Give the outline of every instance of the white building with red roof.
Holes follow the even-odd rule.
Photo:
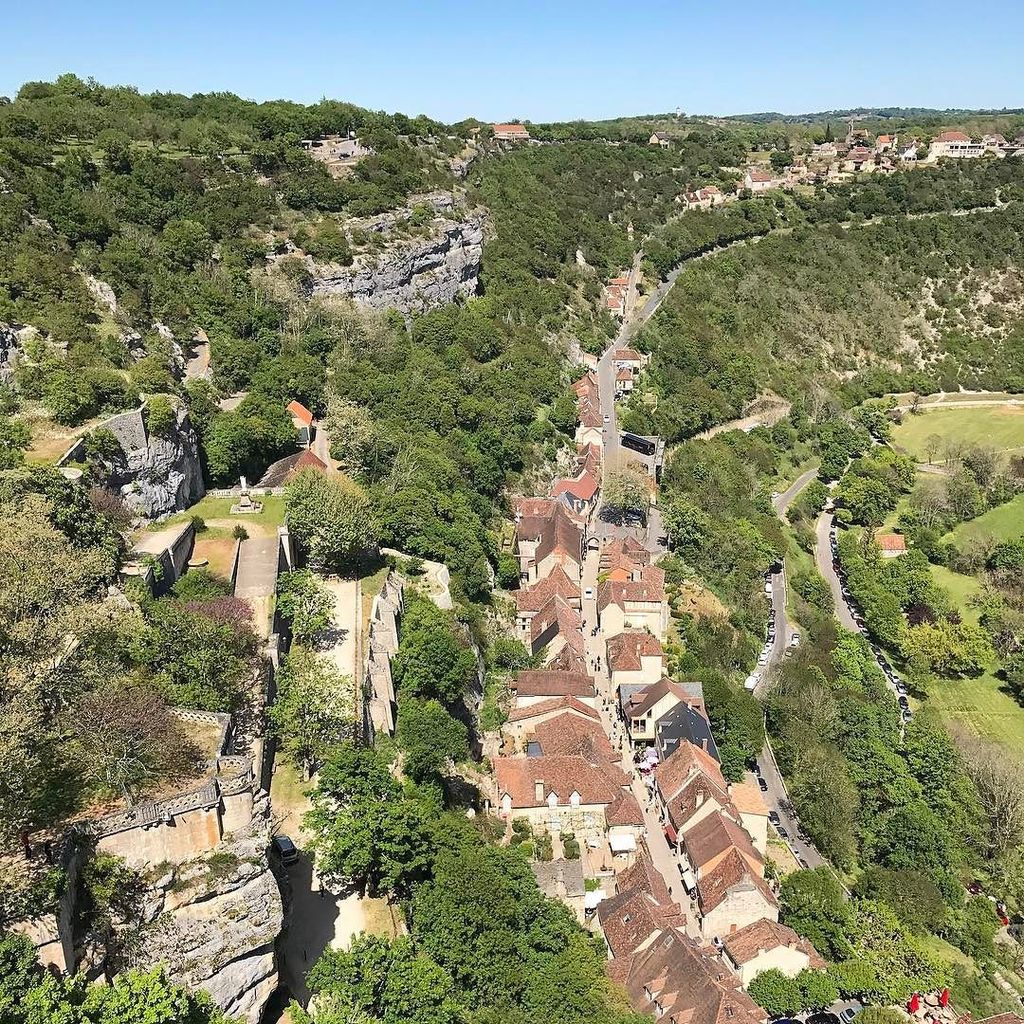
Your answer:
[[[960,131],[947,131],[940,134],[933,139],[929,148],[929,160],[934,161],[941,158],[974,158],[981,157],[985,152],[985,146],[980,142],[973,141],[971,137]]]
[[[528,129],[522,123],[494,123],[492,127],[494,139],[498,141],[519,142],[529,141],[530,137]]]
[[[778,185],[778,183],[773,177],[771,172],[761,167],[750,167],[746,170],[743,181],[745,188],[754,193],[764,192]]]
[[[803,969],[823,969],[827,964],[812,944],[787,926],[767,918],[762,918],[724,937],[723,961],[739,978],[745,990],[758,974],[774,969],[794,979]]]

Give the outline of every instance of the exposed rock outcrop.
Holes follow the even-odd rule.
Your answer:
[[[425,238],[395,238],[387,243],[383,253],[357,256],[352,266],[318,265],[308,261],[313,277],[313,294],[337,294],[350,296],[357,304],[380,310],[394,308],[405,314],[420,312],[474,295],[477,290],[484,239],[484,216],[480,213],[471,214],[462,219],[453,219],[454,204],[451,196],[428,197],[436,215]],[[371,229],[386,237],[393,226],[411,213],[407,210],[378,219]]]
[[[0,381],[7,381],[11,379],[18,361],[24,351],[25,343],[39,334],[34,327],[17,324],[0,323]]]
[[[145,965],[165,964],[171,978],[189,987],[204,989],[222,1010],[252,1024],[258,1024],[266,1003],[278,983],[274,944],[284,922],[283,904],[276,879],[267,864],[268,831],[254,828],[250,833],[221,843],[213,853],[176,867],[156,882],[150,891],[138,944],[138,962]]]
[[[139,514],[150,518],[185,509],[204,495],[205,491],[198,454],[198,441],[185,407],[177,407],[173,424],[158,434],[148,430],[143,408],[116,415],[102,424],[100,428],[110,431],[117,440],[120,450],[112,454],[109,463],[111,485],[120,489],[126,504]]]

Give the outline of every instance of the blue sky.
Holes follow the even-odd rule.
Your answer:
[[[144,91],[206,92],[226,89],[254,99],[286,98],[309,102],[324,96],[451,121],[473,114],[484,119],[529,118],[537,121],[683,110],[689,113],[732,113],[773,110],[790,113],[865,105],[952,107],[1024,107],[1024,3],[879,0],[824,2],[720,0],[639,3],[567,0],[457,3],[447,0],[354,2],[292,0],[134,2],[2,0],[0,14],[7,43],[0,69],[0,95],[13,95],[24,80],[50,79],[67,70],[108,83],[134,84]]]

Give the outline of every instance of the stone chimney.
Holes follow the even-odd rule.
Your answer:
[[[539,804],[543,804],[545,795],[544,790],[544,784],[543,780],[535,780],[534,784],[535,788],[535,801]]]

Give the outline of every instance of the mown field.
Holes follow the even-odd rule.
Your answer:
[[[1018,495],[1010,501],[991,509],[982,515],[959,525],[944,539],[951,539],[960,547],[966,541],[975,537],[988,536],[997,541],[1013,539],[1024,534],[1024,495]]]
[[[1005,688],[1004,684],[990,667],[979,677],[960,679],[933,679],[928,690],[928,701],[948,721],[957,723],[975,734],[1010,745],[1019,750],[1024,746],[1024,709]],[[978,612],[970,603],[970,599],[981,590],[981,584],[975,578],[954,572],[939,566],[932,566],[933,579],[953,596],[965,621],[977,622]]]
[[[986,444],[1001,450],[1024,448],[1024,406],[1005,406],[964,407],[936,409],[904,417],[904,421],[893,429],[894,443],[922,462],[940,462],[945,459],[942,445],[928,446],[929,438],[938,437],[945,441],[951,440],[966,444]]]

